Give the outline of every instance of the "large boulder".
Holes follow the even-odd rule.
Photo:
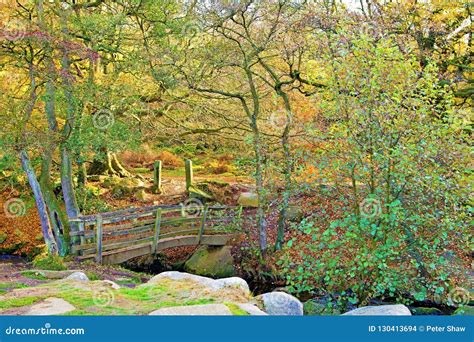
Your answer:
[[[238,204],[242,206],[243,207],[252,207],[257,208],[259,204],[258,197],[259,196],[255,193],[248,192],[245,192],[241,193],[238,199]]]
[[[118,197],[125,195],[129,195],[137,192],[142,189],[145,185],[143,181],[139,179],[135,178],[127,177],[129,178],[120,178],[119,181],[112,185],[112,189],[111,191],[113,196]]]
[[[205,304],[203,305],[179,306],[171,307],[167,307],[156,310],[150,313],[149,315],[176,315],[183,316],[181,315],[192,316],[228,316],[233,314],[226,305],[222,304]]]
[[[208,276],[218,278],[233,276],[235,274],[234,261],[231,252],[231,246],[225,246],[215,247],[211,246],[201,246],[186,262],[183,269],[187,272],[204,276]]]
[[[182,272],[174,271],[170,271],[166,272],[163,272],[155,276],[148,281],[147,284],[153,284],[158,283],[164,279],[176,281],[191,281],[208,288],[212,290],[233,289],[237,289],[241,290],[245,293],[249,294],[250,292],[248,285],[245,280],[237,277],[232,277],[228,278],[218,279],[217,280],[205,277]]]
[[[67,313],[71,311],[76,310],[76,308],[68,302],[60,298],[47,298],[42,301],[31,306],[28,311],[23,314],[28,315],[39,315],[43,316],[50,315],[59,315]]]
[[[293,296],[283,292],[272,292],[260,295],[255,298],[258,306],[265,312],[270,315],[292,316],[294,315],[299,316],[303,315],[303,305],[298,299]]]
[[[347,315],[378,316],[412,316],[410,311],[405,305],[399,304],[394,305],[389,305],[371,306],[361,307],[350,311],[343,314],[343,315]]]

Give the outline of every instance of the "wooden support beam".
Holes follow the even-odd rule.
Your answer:
[[[192,165],[192,161],[188,159],[188,160],[185,161],[186,182],[186,190],[189,191],[189,189],[193,183],[193,174]]]
[[[202,215],[199,232],[196,238],[196,242],[198,245],[201,241],[202,236],[205,228],[206,218],[207,220],[208,208],[209,208],[208,204],[205,204]]]
[[[102,220],[102,216],[97,214],[96,219],[96,262],[101,263],[102,263],[102,241],[103,237]]]
[[[154,232],[152,250],[152,254],[156,254],[157,246],[159,238],[160,233],[161,221],[162,216],[162,212],[161,208],[158,208],[156,212],[156,216],[154,228]]]

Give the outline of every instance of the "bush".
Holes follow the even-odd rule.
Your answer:
[[[212,161],[204,164],[204,170],[208,173],[217,174],[221,174],[233,171],[233,167],[230,165],[225,161]]]
[[[164,167],[168,167],[175,168],[184,166],[184,161],[180,158],[172,153],[168,151],[162,151],[157,154],[157,159],[155,160],[161,160],[162,162]]]
[[[320,153],[314,153],[309,157],[317,169],[322,169],[337,177],[334,181],[335,193],[343,194],[329,204],[332,215],[322,212],[298,225],[280,261],[288,282],[294,291],[328,294],[343,307],[348,304],[367,305],[371,298],[395,300],[401,302],[449,297],[450,290],[459,286],[466,287],[469,261],[466,257],[470,249],[469,210],[465,199],[469,197],[469,190],[466,186],[469,150],[462,142],[466,139],[458,112],[454,110],[451,90],[438,83],[438,69],[433,65],[428,65],[421,74],[417,65],[403,55],[391,41],[383,39],[375,41],[365,37],[354,37],[341,31],[341,36],[347,43],[333,56],[337,63],[324,104],[326,117],[337,120],[328,131],[328,136],[338,143]],[[341,119],[341,113],[348,113],[345,118]]]
[[[35,268],[45,270],[50,270],[57,271],[66,270],[67,268],[63,262],[62,258],[56,255],[46,255],[42,254],[35,257],[32,263]]]

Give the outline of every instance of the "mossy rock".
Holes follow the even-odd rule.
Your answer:
[[[186,262],[184,265],[184,271],[203,276],[208,276],[218,278],[230,277],[235,274],[234,261],[231,252],[231,247],[229,246],[216,247],[208,246],[201,246]]]
[[[463,306],[458,308],[454,311],[453,315],[473,316],[474,316],[474,307],[472,306]]]
[[[6,240],[8,236],[6,233],[0,233],[0,244],[1,244],[6,241]]]

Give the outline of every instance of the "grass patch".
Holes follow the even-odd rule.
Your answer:
[[[96,273],[92,272],[86,272],[86,274],[89,280],[91,281],[100,280],[100,278]]]
[[[224,305],[226,305],[229,309],[233,315],[242,316],[249,316],[249,313],[246,311],[240,308],[237,304],[233,303],[225,302]]]
[[[137,277],[131,277],[127,279],[123,279],[117,280],[115,282],[120,285],[129,284],[137,284],[137,285],[142,283],[142,282],[141,278]]]
[[[34,271],[25,271],[21,273],[24,276],[32,279],[41,280],[46,280],[48,279],[39,273]]]
[[[47,298],[43,296],[36,296],[32,297],[21,297],[9,298],[1,301],[0,304],[0,309],[6,309],[25,306],[31,305],[45,298]]]
[[[0,283],[0,290],[10,289],[23,288],[28,287],[27,285],[19,282],[13,282],[9,283]]]

